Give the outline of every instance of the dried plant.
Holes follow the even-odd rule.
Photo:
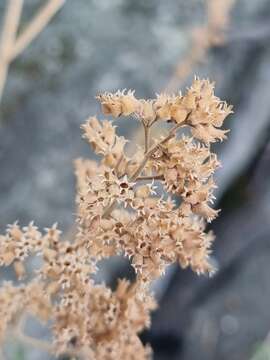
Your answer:
[[[6,12],[4,17],[4,21],[0,44],[0,103],[2,96],[10,64],[18,55],[22,53],[25,49],[39,34],[47,25],[52,18],[63,5],[66,0],[48,0],[38,12],[31,21],[18,36],[17,32],[23,7],[23,0],[7,0]]]
[[[195,65],[202,61],[210,48],[213,46],[221,46],[226,40],[225,34],[229,24],[230,16],[230,12],[236,0],[206,0],[207,20],[206,24],[200,27],[193,29],[192,34],[192,43],[187,56],[176,64],[173,74],[166,87],[166,91],[174,91],[191,72]]]
[[[8,227],[5,235],[0,236],[0,266],[13,266],[19,280],[18,285],[5,281],[0,289],[0,341],[4,342],[7,334],[15,335],[19,340],[55,354],[69,354],[80,359],[146,359],[151,357],[150,346],[143,347],[138,334],[150,324],[150,312],[157,307],[150,290],[151,282],[162,275],[168,265],[177,262],[184,268],[189,266],[198,274],[211,273],[215,270],[210,260],[211,244],[214,238],[212,233],[205,231],[206,222],[212,221],[219,213],[210,206],[214,198],[213,191],[215,187],[213,175],[219,164],[216,154],[211,152],[211,144],[226,137],[227,130],[220,129],[225,119],[233,110],[214,95],[214,86],[207,80],[196,79],[185,95],[173,95],[161,94],[151,100],[137,99],[132,91],[121,91],[97,95],[104,113],[114,117],[127,116],[138,119],[145,131],[145,148],[139,148],[131,158],[125,152],[126,138],[116,135],[116,127],[108,120],[99,121],[96,117],[90,117],[82,127],[84,137],[101,158],[99,163],[86,159],[78,159],[75,163],[77,182],[77,233],[72,242],[62,239],[56,224],[41,233],[33,223],[21,228],[16,222]],[[92,276],[97,272],[99,260],[115,255],[123,255],[129,258],[136,274],[136,282],[130,283],[126,280],[119,280],[116,290],[112,290],[104,284],[96,284]],[[25,334],[24,324],[28,314],[34,315],[41,321],[51,324],[53,343],[49,344]],[[170,122],[172,126],[168,133],[159,139],[151,139],[150,129],[153,125],[164,121]],[[41,256],[40,266],[35,277],[29,275],[25,269],[25,262],[28,256]],[[156,193],[158,183],[163,186],[162,196]],[[185,136],[181,131],[186,128]],[[177,203],[174,196],[181,200]]]

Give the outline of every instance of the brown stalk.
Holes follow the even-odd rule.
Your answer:
[[[167,136],[151,148],[145,155],[142,161],[138,167],[135,171],[131,176],[129,180],[130,182],[135,181],[142,171],[146,164],[148,160],[155,152],[160,146],[164,144],[173,137],[178,129],[183,126],[183,123],[179,123],[181,124],[176,124],[169,132]]]
[[[141,176],[136,179],[138,181],[154,180],[164,180],[164,176],[162,175],[151,175],[153,176],[149,175],[151,176]]]
[[[11,60],[12,60],[25,50],[25,49],[40,33],[48,24],[57,11],[62,7],[66,0],[49,0],[40,10],[23,32],[17,38],[13,47],[11,55]]]
[[[10,58],[17,31],[20,19],[22,9],[23,5],[23,0],[9,0],[4,17],[4,21],[1,38],[0,49],[0,102],[2,96],[5,84],[10,63]]]
[[[16,38],[16,35],[20,21],[21,14],[23,6],[23,0],[7,0],[8,2],[5,14],[0,46],[0,103],[2,97],[10,64],[39,34],[47,25],[52,18],[63,5],[66,0],[48,0],[46,4],[41,9],[28,25],[22,33]]]
[[[128,180],[132,182],[136,181],[140,174],[143,170],[146,164],[149,159],[161,145],[165,144],[168,141],[173,137],[179,128],[185,126],[188,119],[190,115],[190,112],[183,123],[177,124],[172,128],[171,129],[166,137],[160,141],[155,145],[153,145],[151,149],[147,152],[138,167]],[[102,217],[104,218],[108,217],[113,210],[117,202],[115,199],[110,205],[106,207],[103,213]],[[152,176],[151,179],[153,178]]]
[[[145,125],[144,123],[144,127],[145,143],[145,153],[147,153],[149,148],[149,133],[150,129],[149,125]]]

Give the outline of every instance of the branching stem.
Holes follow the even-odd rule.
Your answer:
[[[13,48],[20,19],[22,9],[23,5],[23,0],[9,0],[4,18],[4,23],[2,31],[0,47],[0,102],[2,96],[10,63],[10,58]]]
[[[145,153],[147,153],[149,149],[149,134],[150,128],[149,126],[144,124],[144,128],[145,142]]]
[[[18,55],[24,51],[24,50],[40,33],[48,24],[53,17],[64,4],[66,0],[48,0],[45,4],[36,15],[25,29],[18,37],[15,42],[12,50],[11,57],[12,60],[18,56]]]
[[[169,131],[168,135],[156,144],[152,146],[152,148],[147,151],[143,159],[136,170],[135,171],[131,176],[129,179],[130,182],[135,182],[143,170],[146,164],[149,159],[161,145],[165,144],[168,141],[174,136],[179,128],[184,126],[190,115],[190,113],[189,113],[186,118],[185,122],[178,124],[177,124]],[[110,205],[106,207],[103,213],[102,217],[104,218],[108,217],[113,210],[117,202],[115,199]]]
[[[183,123],[179,124],[176,124],[169,132],[167,136],[151,148],[145,155],[142,161],[129,180],[132,182],[135,181],[140,174],[141,173],[150,157],[154,154],[159,147],[164,144],[172,138],[175,134],[179,128],[183,126]]]
[[[162,175],[152,175],[148,176],[141,176],[136,179],[138,181],[154,180],[164,180],[164,176]]]
[[[2,96],[10,64],[39,34],[47,25],[52,18],[63,5],[66,0],[48,0],[45,4],[31,21],[22,33],[17,36],[17,31],[19,26],[24,0],[7,0],[8,4],[4,18],[4,22],[0,44],[0,103]]]

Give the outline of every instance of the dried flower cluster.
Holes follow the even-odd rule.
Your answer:
[[[150,325],[150,311],[157,306],[149,290],[151,281],[162,275],[168,265],[177,262],[184,268],[190,266],[197,274],[210,272],[214,270],[209,259],[213,235],[205,231],[206,222],[213,220],[219,213],[211,207],[215,185],[213,175],[219,164],[216,155],[211,152],[211,143],[226,138],[226,131],[220,128],[232,109],[214,95],[213,84],[206,80],[195,79],[192,86],[185,95],[170,96],[163,93],[152,100],[137,99],[132,91],[102,94],[98,96],[103,112],[114,117],[129,116],[139,119],[145,131],[145,148],[139,148],[131,159],[125,152],[126,138],[116,135],[116,127],[108,120],[100,121],[93,116],[82,126],[83,136],[102,159],[99,163],[86,159],[78,159],[75,163],[78,192],[77,196],[78,214],[76,235],[73,241],[61,240],[61,233],[55,225],[41,233],[34,224],[22,228],[16,223],[8,227],[5,235],[0,237],[0,267],[13,265],[18,278],[27,280],[18,284],[4,283],[0,289],[0,341],[4,340],[7,330],[18,325],[25,312],[32,314],[43,321],[52,323],[54,343],[50,350],[57,354],[67,353],[83,359],[146,359],[151,357],[151,349],[142,345],[138,335],[144,328]],[[98,268],[98,261],[114,255],[123,255],[128,257],[137,275],[134,284],[122,279],[114,291],[102,284],[96,284],[92,278]],[[150,139],[150,127],[160,121],[167,121],[173,124],[167,135],[158,140]],[[28,279],[24,261],[33,254],[42,258],[36,277]],[[156,189],[163,185],[163,195],[159,196]],[[183,128],[187,129],[184,135],[180,133]]]

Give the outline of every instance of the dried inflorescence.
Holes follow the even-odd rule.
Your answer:
[[[205,231],[206,223],[212,221],[219,212],[212,208],[215,185],[213,178],[214,172],[220,165],[216,155],[211,150],[211,143],[225,139],[227,131],[221,129],[224,120],[232,112],[231,107],[217,98],[213,91],[214,87],[209,81],[196,79],[185,95],[170,95],[162,94],[151,100],[137,99],[132,91],[98,95],[104,113],[113,117],[130,116],[141,121],[145,134],[145,148],[139,148],[131,158],[125,152],[126,138],[116,135],[116,127],[108,120],[100,121],[93,116],[82,126],[83,136],[101,158],[100,163],[86,159],[78,159],[75,163],[75,171],[77,178],[77,233],[72,242],[60,238],[61,233],[55,225],[43,234],[32,224],[22,228],[16,223],[8,227],[6,234],[0,237],[0,266],[13,265],[18,278],[28,280],[18,286],[8,283],[3,284],[0,293],[0,340],[4,339],[7,329],[17,327],[25,312],[35,315],[41,320],[51,322],[54,340],[51,350],[57,354],[66,353],[88,359],[148,359],[151,355],[151,349],[142,345],[138,335],[150,322],[149,314],[156,306],[149,289],[151,282],[163,274],[168,265],[177,262],[184,268],[190,266],[197,274],[214,272],[210,257],[213,234]],[[137,276],[133,285],[122,279],[114,291],[102,284],[96,284],[92,278],[98,268],[98,261],[114,255],[128,256]],[[150,127],[160,121],[172,123],[169,133],[160,139],[151,139]],[[24,265],[26,258],[32,254],[42,258],[36,277],[30,279]],[[180,133],[185,127],[185,134]]]
[[[73,350],[87,348],[92,354],[91,358],[98,359],[112,359],[116,358],[125,359],[145,359],[151,350],[143,347],[136,334],[150,324],[149,312],[155,308],[155,303],[152,297],[144,293],[141,297],[137,289],[137,285],[130,285],[128,281],[123,280],[118,283],[117,289],[113,292],[104,285],[94,285],[91,281],[82,287],[78,288],[77,293],[73,290],[67,294],[55,311],[55,324],[54,329],[57,348],[59,352],[64,352],[68,344]]]

